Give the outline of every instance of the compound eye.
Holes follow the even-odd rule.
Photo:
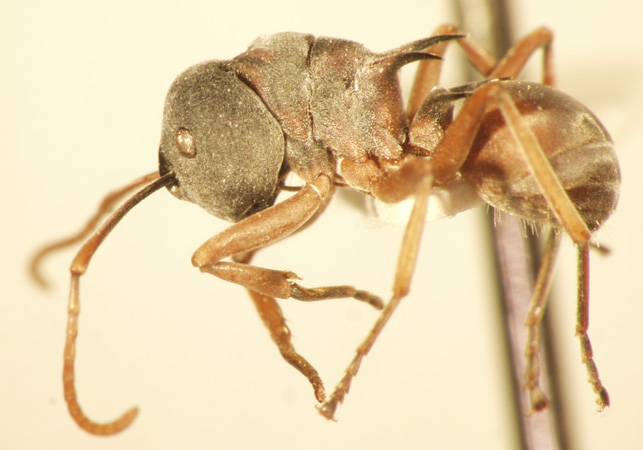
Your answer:
[[[193,136],[191,134],[188,130],[184,128],[180,128],[176,134],[176,144],[180,154],[188,158],[192,158],[196,156],[197,151]]]

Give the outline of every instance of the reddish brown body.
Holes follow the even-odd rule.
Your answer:
[[[115,434],[128,426],[138,413],[135,407],[113,422],[101,424],[92,421],[80,410],[74,385],[74,363],[79,311],[79,281],[100,243],[128,211],[149,194],[165,186],[178,198],[192,201],[214,215],[236,223],[204,243],[193,254],[192,263],[202,271],[245,287],[284,359],[302,373],[312,385],[322,416],[333,418],[337,405],[342,402],[363,360],[403,297],[408,294],[424,225],[427,198],[435,185],[447,189],[466,180],[487,203],[531,222],[539,222],[552,228],[526,323],[529,335],[524,386],[536,411],[548,404],[538,385],[539,327],[561,229],[579,246],[578,329],[583,359],[601,410],[610,400],[599,378],[588,337],[588,251],[591,234],[609,217],[617,203],[620,174],[611,139],[596,117],[577,101],[554,89],[550,50],[552,35],[546,28],[537,29],[517,44],[499,63],[451,25],[444,25],[433,36],[378,55],[353,42],[288,32],[259,39],[245,52],[230,61],[213,61],[192,67],[179,76],[167,94],[159,155],[159,172],[146,176],[108,197],[85,229],[78,235],[42,249],[33,260],[33,274],[39,281],[38,264],[45,254],[86,237],[96,226],[97,220],[128,192],[141,189],[112,215],[84,245],[73,261],[63,376],[65,396],[72,417],[84,430],[97,435]],[[415,202],[403,238],[390,301],[386,304],[373,294],[346,285],[306,288],[299,284],[297,274],[249,265],[254,252],[308,226],[331,199],[335,186],[353,188],[385,202],[397,202],[414,194]],[[360,346],[332,395],[328,399],[319,373],[293,348],[285,321],[275,297],[311,301],[350,297],[382,310],[381,316]],[[486,77],[485,81],[451,89],[437,88],[442,56],[449,42],[457,42],[475,67]],[[545,49],[543,84],[514,81],[531,55],[539,48]],[[406,112],[397,76],[400,66],[422,60]],[[292,189],[283,185],[283,177],[292,170],[305,184]],[[280,190],[296,190],[290,198],[274,204]],[[463,101],[459,114],[453,115],[455,101]]]

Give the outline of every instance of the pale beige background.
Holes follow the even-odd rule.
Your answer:
[[[242,289],[198,273],[189,263],[192,250],[226,224],[162,192],[147,200],[126,219],[100,251],[82,284],[83,309],[78,350],[78,390],[84,411],[96,420],[110,420],[134,404],[142,409],[133,427],[117,437],[102,439],[87,435],[69,419],[62,396],[61,374],[70,250],[49,259],[44,267],[54,286],[47,294],[35,288],[25,276],[27,255],[39,244],[78,228],[105,192],[155,168],[163,97],[174,76],[194,62],[240,54],[256,35],[292,30],[354,39],[375,50],[386,50],[426,35],[452,15],[445,1],[353,2],[343,0],[246,2],[182,1],[13,1],[0,2],[0,193],[2,201],[0,291],[0,449],[203,449],[207,448],[316,449],[514,448],[502,358],[491,307],[489,262],[478,210],[428,225],[414,287],[370,356],[333,424],[317,415],[311,390],[303,378],[281,360]],[[591,335],[601,374],[612,396],[613,407],[598,415],[580,361],[574,330],[574,261],[569,243],[557,267],[557,345],[564,359],[566,395],[577,449],[643,448],[643,361],[643,296],[640,282],[642,177],[643,34],[639,30],[642,7],[633,0],[598,2],[542,0],[516,10],[518,35],[544,23],[554,30],[559,86],[591,107],[614,135],[624,176],[620,208],[598,237],[613,248],[612,257],[592,260]],[[336,200],[314,228],[263,253],[258,261],[270,267],[296,270],[308,286],[349,282],[385,295],[389,292],[401,228],[372,225],[346,203]],[[299,348],[318,368],[331,389],[376,314],[362,305],[346,302],[305,305],[282,302]]]

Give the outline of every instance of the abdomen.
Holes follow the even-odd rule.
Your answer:
[[[568,195],[591,231],[598,229],[614,210],[617,204],[620,182],[620,172],[612,141],[608,133],[599,121],[587,108],[571,97],[553,88],[535,83],[511,81],[502,84],[509,90],[525,122],[530,126]],[[467,161],[461,170],[462,176],[469,181],[484,200],[496,208],[530,221],[541,222],[551,222],[559,226],[523,156],[521,149],[497,109],[485,115]]]

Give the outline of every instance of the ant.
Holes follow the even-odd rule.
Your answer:
[[[432,36],[378,55],[351,41],[293,33],[283,33],[259,38],[243,53],[229,61],[210,61],[189,68],[173,82],[166,97],[159,154],[159,171],[143,177],[107,196],[87,225],[76,235],[42,248],[31,262],[32,275],[41,284],[46,284],[38,269],[43,256],[86,238],[124,196],[139,190],[119,207],[84,244],[71,264],[71,281],[63,372],[64,394],[71,417],[87,432],[98,435],[115,434],[128,427],[138,413],[135,407],[113,422],[102,424],[91,421],[80,409],[74,385],[74,363],[79,311],[79,281],[99,245],[130,209],[156,190],[166,187],[175,197],[195,203],[207,211],[234,224],[205,242],[192,256],[192,264],[204,272],[245,287],[284,359],[310,380],[322,415],[332,420],[363,360],[401,300],[408,294],[427,211],[427,200],[433,188],[447,190],[464,182],[486,203],[529,222],[551,227],[526,323],[529,332],[524,390],[529,394],[533,412],[546,408],[547,400],[539,385],[539,330],[561,233],[569,235],[578,248],[578,314],[576,332],[580,339],[582,356],[600,410],[609,405],[609,397],[600,380],[588,336],[589,251],[591,235],[610,217],[618,200],[620,173],[611,138],[595,116],[580,103],[555,89],[551,46],[554,35],[546,28],[538,28],[516,44],[499,62],[453,25],[441,25]],[[308,226],[323,210],[337,187],[357,190],[389,204],[416,196],[403,238],[390,301],[385,304],[379,297],[350,286],[302,287],[296,274],[250,265],[254,252]],[[284,318],[275,298],[315,301],[338,298],[354,298],[381,310],[381,315],[347,367],[344,376],[328,398],[318,371],[295,350]],[[457,42],[472,65],[485,77],[484,81],[450,89],[437,87],[443,54],[452,42]],[[543,84],[515,80],[532,54],[543,48]],[[405,108],[397,73],[402,66],[420,60],[410,99]],[[283,179],[291,171],[304,181],[303,187],[286,186]],[[288,199],[275,203],[280,191],[293,191]],[[461,100],[460,111],[454,115],[454,105]]]

